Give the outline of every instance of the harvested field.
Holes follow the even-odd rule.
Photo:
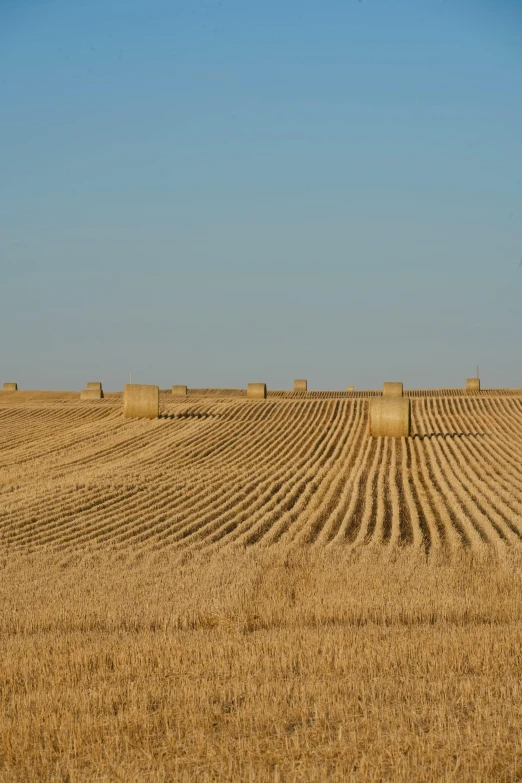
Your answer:
[[[120,394],[84,405],[62,395],[24,398],[23,393],[0,399],[0,541],[13,552],[57,551],[131,547],[145,551],[152,547],[186,552],[209,551],[246,546],[310,544],[314,546],[413,545],[424,550],[519,546],[522,541],[522,395],[411,397],[412,438],[396,440],[368,438],[368,401],[360,397],[316,398],[301,394],[256,401],[239,397],[189,394],[183,401],[164,391],[160,396],[160,418],[149,421],[123,419]]]
[[[249,780],[256,781],[511,781],[521,779],[520,696],[522,673],[522,390],[404,392],[411,402],[411,438],[369,438],[368,392],[268,392],[267,400],[247,400],[245,390],[190,390],[184,399],[162,390],[159,419],[124,419],[121,394],[107,393],[104,399],[81,402],[78,393],[24,392],[0,394],[0,692],[2,700],[0,780],[21,782]]]

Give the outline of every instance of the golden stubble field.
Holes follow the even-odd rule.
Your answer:
[[[268,400],[252,401],[236,390],[193,390],[185,400],[161,393],[162,417],[153,421],[124,420],[118,393],[92,403],[72,393],[0,393],[0,781],[171,781],[186,780],[323,781],[522,780],[522,392],[412,392],[412,438],[397,440],[367,438],[367,397],[362,393],[269,393]]]

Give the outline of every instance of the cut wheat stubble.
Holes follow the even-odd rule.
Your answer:
[[[387,549],[410,544],[427,552],[488,545],[497,550],[518,546],[522,520],[520,493],[522,474],[516,456],[522,442],[522,406],[519,398],[451,395],[440,401],[429,396],[411,401],[413,439],[384,444],[381,450],[373,438],[367,439],[369,401],[323,401],[330,413],[321,421],[316,418],[324,403],[312,399],[270,398],[260,406],[239,397],[212,403],[220,413],[220,419],[157,422],[157,426],[122,419],[117,406],[78,404],[79,392],[67,402],[59,393],[54,403],[48,395],[36,402],[4,394],[0,407],[3,482],[14,487],[0,499],[0,532],[19,551],[55,546],[72,551],[85,547],[154,547],[211,551],[244,545],[313,546],[323,549],[327,544],[385,543]],[[209,410],[208,396],[191,394],[191,411]],[[336,406],[355,406],[353,416],[346,407],[344,415],[331,417]],[[367,494],[368,484],[371,492],[383,493],[381,500],[371,504]],[[367,472],[377,454],[377,472]]]

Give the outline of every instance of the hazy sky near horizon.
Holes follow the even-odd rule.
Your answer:
[[[134,382],[244,388],[248,381],[264,381],[272,388],[290,388],[294,377],[307,377],[310,389],[377,388],[385,380],[401,380],[409,387],[462,386],[479,362],[484,385],[522,387],[522,3],[511,0],[319,0],[247,2],[243,0],[88,0],[0,0],[0,382],[16,380],[21,388],[81,389],[87,380],[102,380],[106,389],[121,389],[132,370]]]

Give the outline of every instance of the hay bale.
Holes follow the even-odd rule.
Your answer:
[[[17,388],[17,383],[3,383],[3,391],[17,391],[18,387]]]
[[[392,437],[397,438],[410,436],[411,426],[411,411],[409,398],[403,398],[378,397],[370,399],[369,408],[369,429],[371,437]]]
[[[382,396],[385,397],[403,397],[403,382],[384,382]]]
[[[88,390],[102,390],[102,383],[100,382],[88,382],[86,386],[87,391]]]
[[[103,391],[100,389],[88,389],[81,391],[80,396],[80,400],[94,400],[103,398]]]
[[[247,387],[247,397],[254,399],[266,399],[267,394],[266,387],[266,383],[249,383]]]
[[[171,392],[173,396],[187,396],[187,386],[185,385],[173,385],[172,388],[172,392]]]
[[[307,380],[303,379],[295,379],[294,382],[294,392],[307,392]]]
[[[348,393],[349,392],[353,392],[354,391],[354,387],[353,385],[349,385],[347,388]]]
[[[151,419],[159,417],[159,387],[154,385],[134,384],[127,384],[124,386],[123,407],[123,415],[128,418],[149,418]]]
[[[468,378],[466,381],[466,390],[471,391],[480,391],[480,379],[478,378]]]

